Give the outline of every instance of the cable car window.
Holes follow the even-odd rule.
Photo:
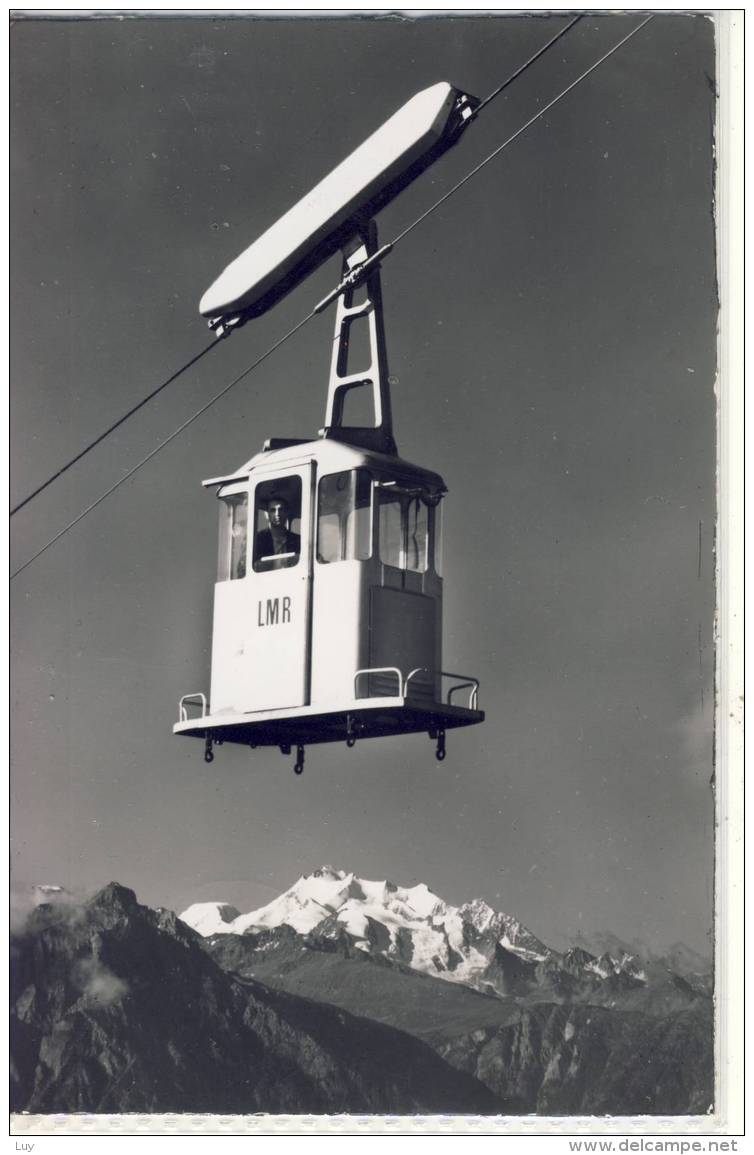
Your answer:
[[[380,490],[379,538],[380,560],[386,565],[416,572],[426,572],[428,565],[429,519],[427,506],[421,497],[383,486]]]
[[[301,477],[294,475],[261,483],[256,486],[255,496],[253,569],[257,572],[293,567],[298,563],[301,550],[301,525],[300,521],[302,489]]]
[[[385,564],[401,569],[405,568],[405,555],[403,547],[403,532],[402,501],[399,494],[380,489],[379,541],[380,560]]]
[[[227,494],[221,498],[220,513],[218,567],[217,581],[223,581],[239,579],[246,577],[247,559],[248,491]]]
[[[434,530],[434,569],[438,576],[443,577],[443,530],[444,520],[443,515],[444,503],[440,500],[433,508]]]
[[[426,572],[428,565],[429,522],[429,513],[427,505],[421,498],[415,497],[408,503],[406,511],[406,529],[407,555],[406,568],[416,572]]]
[[[324,476],[319,484],[317,557],[319,562],[330,563],[345,560],[367,560],[371,555],[371,477],[365,469],[355,469]]]

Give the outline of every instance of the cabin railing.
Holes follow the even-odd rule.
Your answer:
[[[397,691],[396,696],[400,696],[404,694],[403,685],[403,678],[401,670],[397,667],[383,666],[385,667],[366,668],[357,670],[354,676],[354,698],[358,698],[358,681],[360,677],[385,673],[390,674],[394,674],[397,680]]]
[[[469,709],[478,710],[478,702],[479,680],[473,676],[456,674],[442,671],[441,678],[456,679],[456,684],[450,687],[447,692],[446,700],[449,705],[452,704],[452,698],[455,693],[466,689],[470,689],[468,704]]]
[[[402,672],[398,667],[385,666],[383,667],[365,668],[357,670],[354,676],[354,697],[359,698],[359,679],[364,676],[384,674],[389,674],[394,676],[396,680],[396,696],[408,697],[410,682],[418,675],[422,673],[430,673],[428,666],[415,668],[404,678]],[[479,681],[476,677],[442,671],[440,677],[447,679],[453,679],[456,683],[449,687],[446,694],[446,701],[448,705],[453,705],[453,695],[465,690],[469,690],[468,709],[478,710]]]
[[[188,709],[189,705],[196,706],[201,706],[201,713],[200,717],[203,718],[208,714],[206,695],[201,692],[183,695],[179,702],[179,723],[185,722],[189,720],[189,714]]]
[[[410,672],[405,679],[403,686],[403,695],[405,698],[408,694],[409,684],[415,676],[421,673],[429,673],[428,667],[418,667],[410,671]]]

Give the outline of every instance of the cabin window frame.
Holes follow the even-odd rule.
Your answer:
[[[251,571],[256,574],[268,573],[281,569],[292,569],[300,565],[304,549],[304,522],[302,516],[304,497],[303,477],[293,469],[290,473],[284,473],[273,477],[265,476],[258,479],[254,487],[254,499],[250,506],[252,513],[253,541],[250,549]],[[259,528],[259,515],[265,502],[273,495],[275,489],[282,490],[281,496],[285,497],[293,508],[297,504],[299,510],[289,520],[289,531],[299,538],[298,553],[258,556],[259,535],[269,528],[269,523]],[[285,490],[292,486],[297,487],[297,503],[291,501],[286,497]],[[290,527],[295,520],[299,522],[298,532]],[[264,490],[269,490],[269,496],[260,498],[260,494],[264,495]]]
[[[444,545],[444,494],[441,494],[436,502],[430,506],[431,552],[432,569],[436,576],[442,580],[444,569],[444,559],[443,555]]]
[[[222,583],[230,581],[242,580],[249,575],[249,513],[250,503],[249,482],[245,481],[224,487],[218,492],[219,508],[218,550],[217,559],[217,582]],[[235,512],[239,508],[244,508],[246,512],[246,521],[242,528],[243,544],[234,561],[233,543]],[[243,562],[242,572],[232,572],[238,570]]]
[[[429,500],[425,491],[405,479],[387,478],[376,480],[377,498],[375,504],[376,551],[381,564],[404,573],[411,573],[423,576],[430,572],[439,574],[436,558],[435,510],[438,504]],[[409,565],[410,553],[410,508],[418,502],[418,510],[424,519],[423,536],[423,564]],[[390,543],[383,538],[383,511],[397,507],[400,513],[399,535],[400,541],[396,551],[395,543]]]
[[[336,470],[320,477],[317,488],[317,522],[316,559],[319,565],[331,565],[346,561],[366,562],[372,559],[374,552],[375,502],[373,477],[369,469],[363,466],[353,466],[348,469]],[[334,506],[323,513],[323,495],[335,478],[344,478],[348,476],[354,479],[347,492],[351,499],[340,511]],[[338,517],[337,549],[323,549],[323,517]],[[362,498],[366,495],[366,504],[359,504],[360,486],[364,487],[361,493]],[[352,533],[349,527],[350,518],[354,518]],[[341,556],[333,556],[338,551]]]

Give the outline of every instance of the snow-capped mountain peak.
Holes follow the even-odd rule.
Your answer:
[[[298,879],[288,890],[266,905],[243,914],[222,903],[198,903],[184,911],[180,918],[206,937],[222,934],[245,934],[287,926],[302,935],[318,934],[331,938],[343,933],[351,937],[354,946],[369,953],[384,955],[420,971],[452,981],[485,986],[484,977],[493,962],[497,975],[502,964],[496,954],[500,947],[508,957],[514,956],[527,965],[534,965],[548,956],[548,949],[517,920],[490,907],[482,898],[457,907],[449,905],[423,882],[404,888],[386,879],[373,881],[326,865]]]
[[[496,912],[487,902],[482,899],[477,898],[470,902],[464,904],[459,908],[459,912],[464,920],[470,923],[478,930],[482,932],[488,929],[496,916]]]
[[[349,948],[389,960],[441,979],[511,996],[539,978],[564,990],[569,984],[615,982],[637,986],[646,982],[646,975],[637,959],[624,950],[619,958],[605,950],[600,957],[577,947],[561,955],[546,946],[513,916],[494,909],[480,897],[456,907],[447,903],[422,882],[405,888],[387,880],[368,880],[326,864],[301,878],[274,900],[243,915],[225,903],[198,903],[185,910],[180,918],[208,939],[221,935],[255,935],[288,927],[302,937],[302,947],[341,941]]]
[[[204,937],[220,933],[228,933],[231,925],[240,916],[240,912],[234,907],[224,902],[206,902],[193,904],[179,917]]]
[[[307,933],[344,904],[349,897],[354,880],[353,876],[326,866],[310,874],[302,877],[280,896],[264,906],[241,916],[230,929],[232,933],[241,933],[252,927],[275,927],[286,924],[300,933]]]
[[[459,907],[459,913],[463,920],[472,925],[481,935],[494,936],[505,949],[530,961],[542,961],[551,953],[549,949],[515,918],[502,912],[497,912],[481,899],[476,899]]]

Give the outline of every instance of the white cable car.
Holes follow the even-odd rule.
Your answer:
[[[218,277],[201,301],[201,309],[221,336],[270,307],[340,246],[344,258],[342,283],[317,306],[318,311],[338,298],[325,426],[314,440],[272,439],[238,471],[203,482],[216,487],[220,505],[219,569],[215,593],[210,701],[202,692],[181,697],[175,733],[204,738],[206,761],[213,761],[213,745],[225,742],[296,749],[295,772],[302,773],[306,745],[425,731],[436,744],[436,758],[445,758],[445,731],[481,722],[478,679],[442,670],[441,502],[446,490],[441,476],[400,459],[393,437],[379,267],[390,246],[379,250],[373,214],[456,140],[478,103],[445,83],[418,94]],[[370,425],[347,423],[355,390],[368,392],[374,420]],[[351,364],[356,326],[368,333],[368,364]]]

